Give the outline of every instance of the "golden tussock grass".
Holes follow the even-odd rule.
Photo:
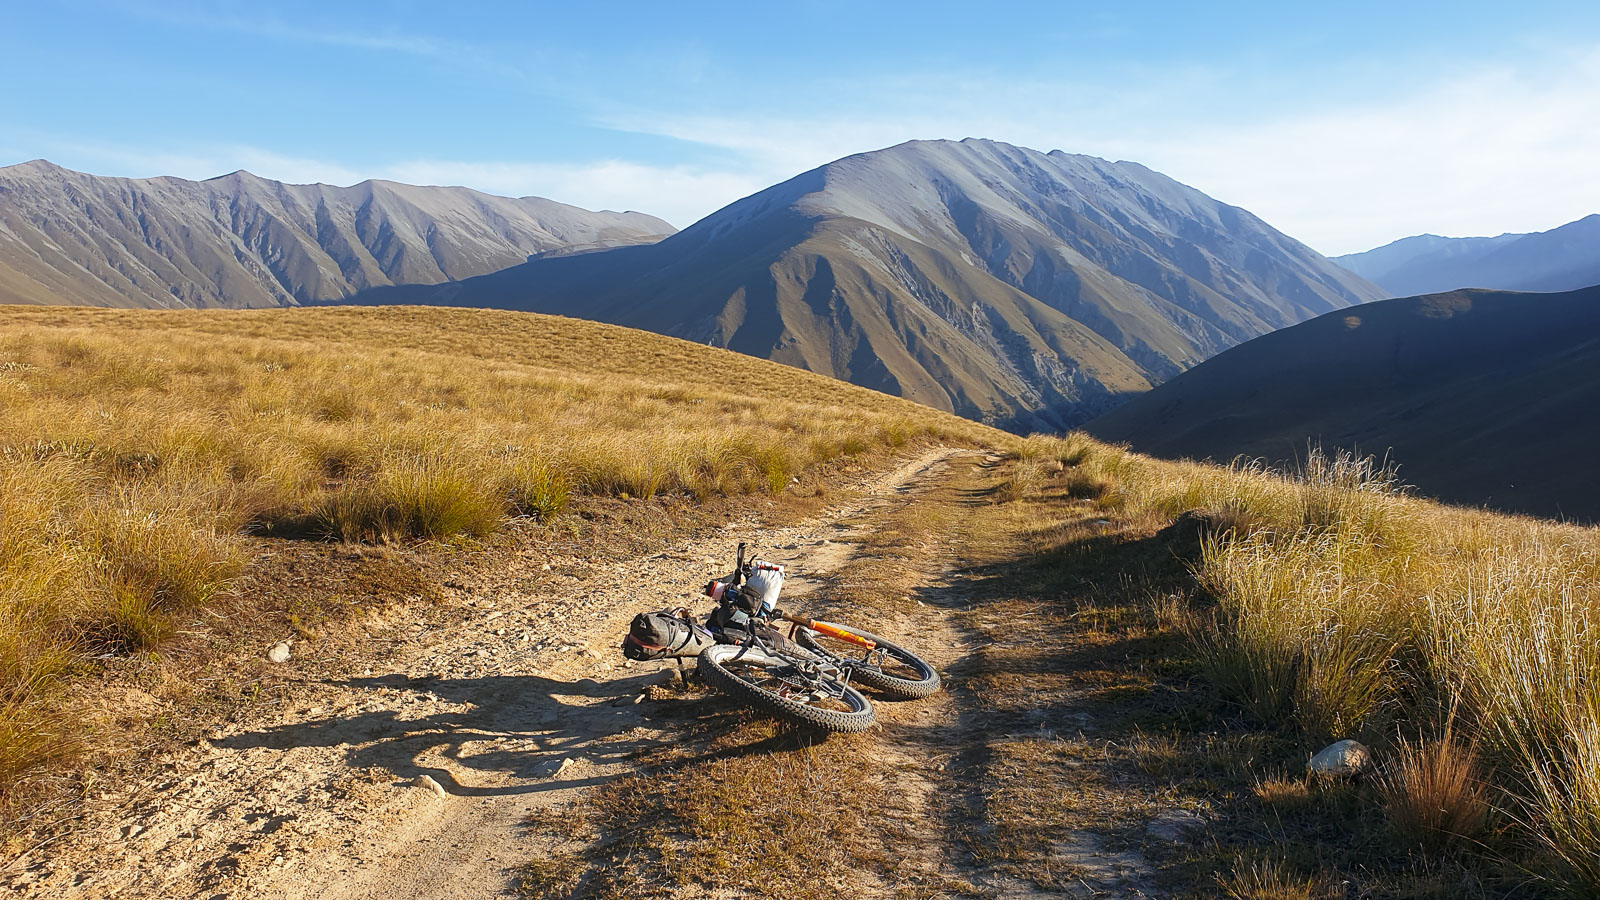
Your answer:
[[[999,433],[914,404],[779,365],[641,332],[575,320],[501,312],[410,308],[159,312],[5,307],[0,310],[0,789],[64,748],[49,700],[52,684],[86,654],[148,649],[168,635],[178,617],[225,591],[240,570],[243,533],[378,542],[484,535],[515,515],[547,520],[586,495],[648,498],[668,492],[697,498],[785,490],[794,478],[822,462],[928,440],[993,441]]]
[[[1125,517],[1197,515],[1205,534],[1193,572],[1213,603],[1177,613],[1204,670],[1218,690],[1261,724],[1296,728],[1315,740],[1354,736],[1381,745],[1393,757],[1381,794],[1396,829],[1422,842],[1475,837],[1492,804],[1514,823],[1513,839],[1556,864],[1539,867],[1578,892],[1600,890],[1600,631],[1600,530],[1445,506],[1406,496],[1392,468],[1349,455],[1312,452],[1300,472],[1278,472],[1245,462],[1226,467],[1156,461],[1116,447],[1092,444],[1070,474],[1071,491]],[[1392,738],[1397,729],[1422,736],[1416,742]],[[1049,444],[1031,450],[1035,457],[1049,457]]]
[[[1475,748],[1453,740],[1448,733],[1442,739],[1415,741],[1401,739],[1395,743],[1392,758],[1378,781],[1385,813],[1392,828],[1405,840],[1438,848],[1460,841],[1476,841],[1482,836],[1488,821],[1490,807],[1487,788]]]
[[[1224,896],[1238,900],[1315,900],[1336,895],[1315,878],[1297,874],[1286,864],[1273,860],[1240,861],[1232,873],[1219,877],[1218,884]]]

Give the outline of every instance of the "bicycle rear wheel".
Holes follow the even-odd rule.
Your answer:
[[[697,668],[709,683],[747,704],[782,718],[835,733],[852,733],[864,731],[872,725],[875,717],[869,701],[853,687],[830,676],[807,677],[793,661],[752,648],[720,644],[708,648],[698,656]]]
[[[836,628],[874,643],[876,649],[869,651],[856,644],[802,627],[796,633],[797,643],[850,671],[853,682],[901,699],[917,699],[931,695],[939,690],[941,682],[938,672],[928,663],[908,650],[878,636],[857,628],[828,623]]]

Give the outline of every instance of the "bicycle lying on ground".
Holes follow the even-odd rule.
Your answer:
[[[932,666],[905,648],[859,628],[811,619],[782,611],[775,605],[784,579],[783,568],[753,558],[746,561],[746,544],[740,543],[734,573],[707,584],[705,593],[719,603],[703,626],[692,621],[685,609],[636,616],[623,651],[636,660],[696,656],[698,672],[713,686],[748,705],[777,716],[828,731],[846,733],[866,730],[875,720],[871,703],[856,685],[899,699],[924,698],[940,689],[940,676]],[[773,624],[789,622],[787,636]]]

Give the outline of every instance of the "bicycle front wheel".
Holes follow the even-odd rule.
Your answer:
[[[792,661],[751,648],[721,644],[707,648],[698,656],[697,667],[702,676],[712,685],[751,706],[781,718],[836,733],[863,732],[872,725],[875,717],[869,701],[853,687],[830,676],[806,677]]]
[[[940,676],[934,667],[910,651],[878,636],[857,628],[828,623],[832,627],[874,643],[875,648],[869,651],[857,644],[803,627],[796,632],[795,639],[801,646],[850,671],[852,681],[899,699],[919,699],[937,692],[941,684]]]

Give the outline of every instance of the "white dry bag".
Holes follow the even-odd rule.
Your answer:
[[[750,572],[742,589],[746,596],[754,601],[761,612],[769,612],[775,608],[784,582],[784,568],[780,565],[772,564],[756,559],[750,563]]]

